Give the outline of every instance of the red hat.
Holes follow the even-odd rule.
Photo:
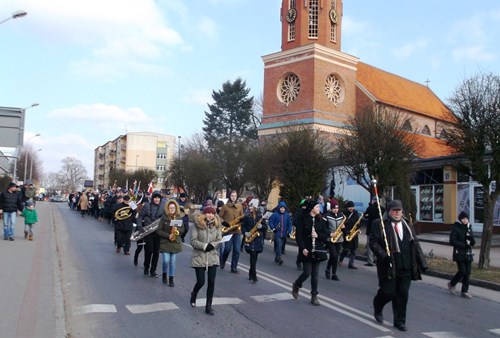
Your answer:
[[[214,207],[210,205],[211,206],[206,206],[203,210],[203,214],[212,213],[212,214],[216,214],[216,211]]]

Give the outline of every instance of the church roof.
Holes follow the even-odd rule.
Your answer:
[[[454,154],[453,149],[447,146],[444,140],[440,139],[437,139],[433,137],[419,134],[418,136],[420,146],[417,152],[417,157],[422,159],[427,158],[439,157],[446,156]]]
[[[421,114],[430,117],[445,121],[451,122],[455,119],[452,114],[442,101],[435,95],[429,87],[409,80],[402,77],[382,70],[367,64],[360,62],[357,65],[357,73],[356,77],[358,85],[368,93],[375,101]]]

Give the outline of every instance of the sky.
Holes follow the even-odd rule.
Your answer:
[[[128,132],[155,132],[181,136],[181,141],[201,132],[207,104],[212,103],[211,92],[221,90],[223,83],[242,77],[254,98],[261,97],[264,83],[262,56],[281,51],[280,0],[0,0],[0,22],[17,10],[25,10],[29,15],[0,24],[0,106],[24,108],[36,103],[40,105],[26,110],[24,141],[26,145],[35,150],[45,173],[56,172],[61,169],[63,157],[71,156],[80,159],[92,179],[95,148]],[[445,104],[461,81],[480,72],[492,72],[500,76],[500,0],[344,0],[342,51],[357,57],[363,62],[414,81],[428,85]]]

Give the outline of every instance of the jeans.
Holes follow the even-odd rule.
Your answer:
[[[284,247],[286,239],[286,237],[280,237],[278,233],[277,233],[275,234],[274,235],[274,246],[275,258],[277,258],[281,257],[283,250],[284,252]]]
[[[13,237],[14,237],[15,227],[17,212],[15,211],[13,212],[3,212],[4,226],[4,238]]]
[[[162,269],[163,273],[167,273],[168,271],[168,275],[169,277],[173,277],[175,276],[176,264],[176,259],[177,253],[175,253],[161,252],[163,264],[162,262]]]
[[[239,234],[233,234],[233,235],[230,240],[224,243],[224,251],[223,255],[222,262],[225,263],[232,249],[231,271],[237,271],[238,262],[240,254],[241,239],[241,235]]]

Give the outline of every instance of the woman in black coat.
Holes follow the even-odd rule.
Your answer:
[[[448,284],[448,289],[451,294],[455,294],[455,287],[458,282],[462,281],[461,296],[470,300],[471,296],[468,292],[470,275],[471,271],[471,264],[473,260],[472,246],[474,246],[475,242],[472,229],[469,221],[468,216],[465,212],[461,212],[458,217],[458,221],[455,222],[450,235],[450,243],[453,247],[453,260],[456,261],[458,270],[457,272]]]
[[[296,228],[296,241],[299,248],[299,252],[298,261],[302,262],[303,266],[303,272],[293,284],[292,295],[297,300],[299,291],[306,279],[311,275],[311,303],[316,306],[320,305],[319,301],[317,297],[318,291],[318,279],[320,262],[327,260],[326,248],[325,244],[329,238],[330,234],[328,230],[327,220],[321,216],[319,203],[312,200],[306,201],[306,206],[304,214],[297,219]]]
[[[242,225],[242,232],[244,235],[244,243],[245,251],[250,255],[250,259],[249,280],[252,280],[255,284],[258,280],[256,273],[256,267],[258,256],[263,250],[264,242],[267,230],[267,226],[265,223],[265,219],[263,219],[261,213],[257,212],[256,208],[250,203],[248,214],[243,218]]]

